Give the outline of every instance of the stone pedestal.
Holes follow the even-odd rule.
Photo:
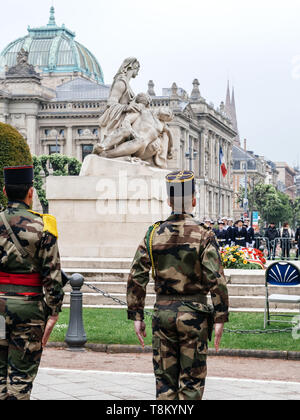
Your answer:
[[[149,226],[157,221],[166,219],[171,212],[166,202],[166,195],[165,176],[169,171],[154,168],[135,163],[102,158],[95,155],[90,155],[85,159],[80,177],[48,177],[47,182],[47,197],[49,201],[49,213],[57,217],[59,236],[59,244],[62,256],[69,257],[132,258],[138,245],[143,238]]]

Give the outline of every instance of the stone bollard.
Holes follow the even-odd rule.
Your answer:
[[[83,276],[79,274],[73,274],[70,279],[70,284],[72,288],[70,299],[70,314],[69,325],[65,340],[68,346],[70,351],[84,351],[84,346],[87,341],[86,333],[84,329],[82,311],[82,295],[81,288],[84,282]]]

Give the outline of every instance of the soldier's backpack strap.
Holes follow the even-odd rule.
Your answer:
[[[26,258],[31,255],[21,246],[21,245],[19,241],[13,231],[6,217],[4,212],[3,211],[0,215],[0,216],[7,231],[10,238],[14,244],[17,250],[22,257],[22,258]]]
[[[155,277],[155,268],[153,254],[153,248],[152,250],[153,243],[153,239],[155,232],[160,226],[163,222],[157,222],[148,229],[148,231],[146,235],[146,243],[148,252],[150,257],[152,268],[152,274],[153,280]]]

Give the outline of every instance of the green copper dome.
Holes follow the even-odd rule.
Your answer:
[[[32,28],[28,27],[28,35],[9,44],[0,55],[0,69],[6,66],[10,67],[16,65],[18,52],[23,49],[29,52],[29,65],[38,66],[43,73],[67,73],[80,72],[86,75],[100,83],[104,83],[103,73],[100,65],[95,57],[90,51],[75,40],[75,33],[69,30],[63,25],[60,27],[56,25],[54,14],[54,7],[50,8],[50,18],[47,26],[36,28]]]

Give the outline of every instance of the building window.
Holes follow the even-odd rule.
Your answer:
[[[60,153],[60,145],[50,145],[49,148],[49,155],[56,154],[56,153]]]
[[[253,160],[249,160],[248,163],[248,169],[253,170],[257,169],[256,168],[256,162]]]
[[[86,156],[90,155],[91,154],[92,154],[94,145],[82,145],[82,160],[84,160]]]
[[[235,160],[233,164],[233,169],[236,170],[240,170],[241,164],[241,162],[236,160]]]
[[[80,136],[83,135],[83,130],[82,129],[78,129],[77,131],[79,136],[80,134]]]
[[[46,129],[44,132],[46,136],[49,136],[50,134],[50,130]]]

